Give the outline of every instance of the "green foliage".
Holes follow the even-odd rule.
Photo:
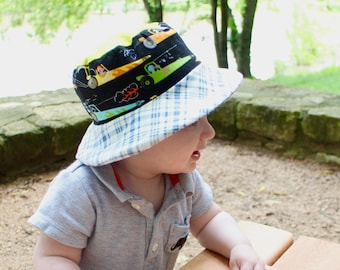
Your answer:
[[[300,66],[309,66],[315,63],[319,59],[323,56],[326,46],[322,41],[318,33],[324,32],[321,27],[317,20],[317,17],[312,15],[318,12],[314,5],[308,5],[308,0],[306,6],[306,3],[296,2],[293,12],[293,24],[291,30],[288,34],[289,39],[292,47],[292,61],[295,65]],[[310,12],[304,12],[307,8]]]
[[[340,1],[338,0],[318,0],[317,3],[321,9],[325,10],[329,12],[339,12],[340,10]]]
[[[170,1],[166,1],[164,5],[164,7],[166,10],[166,11],[170,12],[183,11],[187,11],[189,7],[199,6],[198,5],[198,3],[194,2],[190,2],[190,0],[185,0],[187,1],[175,1],[177,2]]]
[[[14,0],[8,1],[2,0],[0,3],[1,15],[0,19],[8,18],[9,22],[7,27],[12,27],[19,26],[27,22],[32,27],[33,31],[32,36],[37,36],[44,43],[54,36],[63,24],[71,30],[78,28],[81,24],[85,22],[91,11],[97,10],[104,5],[105,0],[50,0],[46,1],[38,0]]]
[[[328,92],[340,94],[340,67],[330,67],[317,72],[304,73],[292,76],[278,76],[273,78],[268,81],[270,81],[282,84],[291,87],[296,87],[309,89],[317,91]]]

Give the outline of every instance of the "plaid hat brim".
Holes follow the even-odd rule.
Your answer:
[[[147,149],[210,113],[231,96],[242,80],[242,76],[239,72],[220,68],[214,68],[202,63],[176,84],[168,90],[147,104],[127,114],[121,116],[107,123],[100,125],[90,124],[78,148],[76,158],[86,165],[93,166],[99,166],[118,161],[139,153]]]

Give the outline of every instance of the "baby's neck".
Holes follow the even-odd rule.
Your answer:
[[[165,189],[165,179],[163,174],[151,175],[146,175],[145,172],[135,172],[127,170],[122,163],[117,163],[112,165],[118,174],[123,185],[127,190],[135,195],[142,197],[153,204],[155,212],[159,212],[158,211],[162,205],[164,197]]]

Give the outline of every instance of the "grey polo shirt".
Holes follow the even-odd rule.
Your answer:
[[[199,217],[212,205],[212,194],[211,190],[197,171],[187,174],[179,175],[178,182],[171,180],[169,176],[166,177],[166,189],[164,201],[160,210],[156,214],[151,203],[140,197],[134,195],[122,188],[116,180],[111,166],[89,167],[76,161],[66,169],[60,172],[52,182],[37,211],[29,220],[30,223],[52,238],[66,245],[83,249],[80,266],[82,270],[91,269],[99,270],[106,269],[173,269],[179,251],[183,245],[189,232],[190,219]]]

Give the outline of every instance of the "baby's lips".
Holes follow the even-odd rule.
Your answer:
[[[197,150],[193,152],[192,157],[195,161],[199,160],[201,155],[200,151]]]

